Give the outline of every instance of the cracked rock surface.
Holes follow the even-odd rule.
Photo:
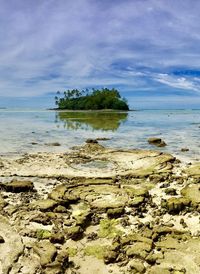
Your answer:
[[[54,154],[46,153],[28,154],[15,158],[1,158],[0,175],[0,273],[20,274],[37,274],[44,273],[61,274],[71,273],[75,274],[138,273],[158,274],[169,273],[177,274],[186,273],[192,274],[200,272],[200,221],[199,217],[200,207],[199,191],[200,187],[200,169],[198,164],[188,166],[184,166],[171,155],[155,151],[129,150],[120,150],[103,147],[96,142],[91,142],[81,147],[75,148],[70,153]]]

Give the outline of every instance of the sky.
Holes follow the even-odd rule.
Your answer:
[[[0,106],[39,106],[44,107],[53,106],[55,92],[72,88],[113,87],[117,88],[123,96],[127,98],[132,108],[200,108],[200,0],[75,0],[0,0]]]

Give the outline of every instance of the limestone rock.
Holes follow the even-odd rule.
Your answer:
[[[114,263],[118,255],[119,254],[115,251],[109,250],[106,252],[105,251],[104,257],[104,261],[106,264],[113,263]]]
[[[143,242],[138,242],[134,243],[131,247],[130,245],[126,250],[127,257],[128,256],[130,257],[137,256],[144,259],[145,258],[146,258],[148,254],[151,250],[151,245],[147,243]]]
[[[189,150],[189,148],[181,148],[181,152],[188,152]]]
[[[184,197],[192,202],[192,204],[199,204],[200,202],[200,184],[191,184],[187,186],[181,190],[181,193]]]
[[[51,143],[47,143],[44,145],[51,146],[61,146],[61,144],[57,142],[53,142]]]
[[[139,197],[136,197],[130,200],[129,202],[129,206],[134,207],[136,207],[143,203],[144,199],[145,198],[141,196],[137,196]]]
[[[194,164],[192,165],[188,168],[183,171],[189,176],[191,176],[198,177],[199,179],[200,175],[200,163],[196,163],[198,164]]]
[[[0,194],[0,210],[2,210],[8,203],[4,200],[2,196]]]
[[[51,199],[45,199],[43,200],[38,200],[32,203],[32,206],[42,211],[49,211],[53,210],[53,209],[57,204],[57,202]]]
[[[22,243],[21,237],[17,234],[13,227],[10,224],[7,218],[6,218],[1,215],[0,216],[0,225],[1,237],[3,237],[4,242],[0,244],[0,273],[6,274],[10,273],[10,271],[15,261],[17,261],[19,257],[23,252],[24,248],[24,246]]]
[[[148,143],[154,145],[158,147],[162,147],[166,146],[166,143],[160,138],[156,137],[152,137],[148,139]]]
[[[152,246],[153,242],[152,239],[142,236],[140,233],[131,233],[125,236],[121,237],[120,241],[122,245],[133,244],[136,242],[142,242],[146,243],[151,246]]]
[[[177,198],[171,197],[173,198],[170,198],[166,201],[162,202],[162,207],[165,207],[169,213],[177,214],[178,213],[183,210],[186,206],[188,206],[190,203],[189,199],[182,197]]]
[[[151,274],[171,274],[170,270],[169,270],[166,268],[158,266],[155,266],[151,267],[151,269],[146,273]]]
[[[4,243],[5,241],[3,237],[1,235],[0,237],[0,244]]]
[[[136,270],[138,274],[139,273],[144,273],[145,269],[145,267],[141,261],[137,260],[131,260],[129,263],[129,268],[132,269]]]
[[[63,244],[65,239],[63,234],[59,232],[55,233],[52,233],[50,237],[51,244],[52,243],[56,243]]]
[[[63,231],[65,232],[68,239],[77,240],[78,240],[82,237],[83,231],[83,229],[79,226],[75,226],[73,227],[67,228]]]
[[[98,143],[97,139],[87,139],[86,142],[88,144],[97,144]]]
[[[42,266],[44,266],[50,263],[55,259],[57,252],[57,251],[54,245],[47,240],[44,240],[37,243],[33,246],[33,250],[37,253],[40,258],[40,262]]]
[[[1,183],[0,187],[4,189],[3,190],[10,192],[18,193],[19,192],[25,192],[32,191],[34,190],[34,186],[32,182],[30,181],[20,181],[14,180],[8,183],[1,184],[3,183]]]
[[[107,210],[107,214],[109,218],[117,218],[123,214],[124,212],[124,208],[122,207],[118,207],[120,208],[111,208]]]

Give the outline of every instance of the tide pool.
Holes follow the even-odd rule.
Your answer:
[[[87,138],[107,138],[111,140],[101,141],[105,146],[133,149],[154,149],[171,153],[181,159],[187,161],[200,159],[200,110],[146,110],[116,113],[110,112],[60,112],[48,110],[20,109],[13,110],[3,109],[0,112],[0,155],[16,155],[24,153],[40,152],[44,151],[55,152],[64,152],[74,146],[83,144]],[[154,136],[163,138],[168,145],[164,148],[157,148],[148,144],[147,139]],[[189,148],[189,152],[181,152],[181,148]],[[52,146],[56,141],[61,146]]]

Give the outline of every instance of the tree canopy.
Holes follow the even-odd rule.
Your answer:
[[[118,110],[129,110],[129,107],[125,98],[121,98],[119,91],[115,89],[101,88],[103,89],[92,89],[92,91],[89,91],[88,89],[80,91],[77,89],[68,90],[63,93],[57,92],[57,94],[55,97],[55,103],[58,107],[58,109],[75,110],[101,110],[105,109]]]

